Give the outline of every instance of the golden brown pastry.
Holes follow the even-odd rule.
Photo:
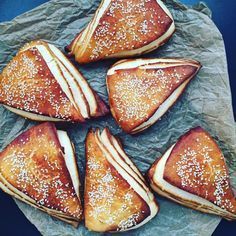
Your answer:
[[[144,130],[156,122],[176,101],[183,92],[190,81],[197,73],[201,66],[199,62],[187,59],[135,59],[131,60],[122,60],[113,65],[109,70],[107,74],[107,87],[111,112],[116,121],[123,130],[128,133],[136,133]]]
[[[79,193],[80,182],[78,172],[73,146],[66,132],[57,130],[53,124],[46,122],[31,128],[21,134],[4,149],[0,154],[0,188],[7,193],[16,198],[61,220],[71,224],[76,227],[82,218],[82,208]]]
[[[214,140],[207,132],[200,127],[198,127],[189,131],[185,134],[165,152],[163,156],[154,163],[148,173],[148,175],[152,188],[159,194],[185,206],[204,212],[218,215],[229,220],[236,220],[236,203],[234,194],[230,185],[227,167],[225,161],[223,154]]]
[[[70,54],[74,55],[77,62],[82,63],[87,63],[107,58],[126,58],[131,56],[140,55],[151,51],[157,48],[166,42],[171,37],[175,30],[174,20],[171,14],[162,1],[158,0],[141,1],[137,0],[132,0],[128,1],[124,0],[103,0],[96,12],[93,18],[85,29],[79,33],[67,48]]]
[[[25,45],[3,70],[0,76],[0,103],[4,104],[6,108],[20,115],[33,120],[42,121],[65,121],[82,122],[92,117],[104,116],[109,111],[104,103],[95,93],[90,87],[85,79],[61,52],[61,51],[51,44],[41,41],[34,41]]]
[[[111,232],[131,230],[139,227],[153,218],[158,213],[158,206],[142,175],[133,163],[125,153],[120,143],[115,137],[111,135],[107,128],[101,132],[98,130],[89,132],[86,141],[86,167],[84,205],[85,219],[85,225],[89,230],[101,232]]]

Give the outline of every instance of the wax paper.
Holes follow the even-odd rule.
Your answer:
[[[218,142],[224,153],[229,169],[232,185],[236,187],[236,167],[235,156],[236,150],[235,125],[233,116],[225,50],[222,36],[210,18],[212,12],[202,3],[192,7],[187,7],[175,0],[168,0],[164,2],[172,13],[176,23],[176,33],[166,45],[142,57],[183,57],[192,58],[200,61],[203,67],[199,73],[176,104],[163,116],[161,120],[145,131],[134,136],[125,134],[118,126],[111,115],[83,124],[69,124],[57,127],[66,130],[75,145],[81,178],[83,180],[85,167],[84,144],[87,131],[90,127],[109,127],[112,133],[120,137],[127,153],[137,165],[144,174],[157,157],[160,157],[162,153],[184,133],[190,128],[200,125],[209,131]],[[100,2],[99,0],[53,0],[38,7],[31,11],[17,17],[11,21],[0,24],[0,70],[5,66],[23,44],[31,40],[42,39],[54,44],[62,50],[74,37],[77,33],[87,25]],[[179,205],[156,195],[160,208],[160,212],[153,220],[136,230],[123,233],[123,235],[181,235],[211,235],[220,221],[220,217],[201,213]],[[35,225],[42,235],[49,236],[64,235],[62,236],[99,235],[87,230],[82,222],[77,229],[23,203],[17,200],[16,203],[30,221]],[[23,131],[38,123],[27,120],[8,111],[0,105],[0,145],[1,149]],[[108,60],[85,65],[76,65],[97,93],[107,102],[108,100],[105,82],[106,70],[117,60]]]

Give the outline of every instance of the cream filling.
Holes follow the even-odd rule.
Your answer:
[[[122,160],[122,159],[119,155],[119,154],[110,141],[106,130],[105,130],[101,133],[100,137],[101,141],[103,144],[107,149],[113,158],[118,164],[119,165],[135,179],[145,190],[146,191],[148,192],[149,190],[146,185],[140,177],[136,173],[126,162],[127,161]]]
[[[133,170],[140,178],[140,179],[144,181],[144,177],[143,176],[137,168],[129,158],[123,150],[118,142],[114,136],[111,136],[112,144],[118,153],[122,156],[125,161]]]
[[[115,64],[108,70],[107,75],[111,75],[115,74],[116,70],[125,70],[139,67],[141,69],[159,69],[177,66],[185,65],[189,65],[197,67],[197,62],[191,61],[193,60],[181,59],[158,58],[156,59],[139,59],[129,60],[125,60],[118,62]],[[164,64],[166,63],[172,63],[170,64]]]
[[[212,212],[211,210],[207,210],[206,212],[210,212],[212,213],[219,212],[235,218],[235,215],[219,207],[207,200],[203,198],[193,194],[189,193],[188,192],[176,187],[169,183],[163,178],[164,174],[165,166],[169,156],[170,156],[172,150],[176,144],[173,144],[165,153],[161,158],[157,164],[155,170],[152,181],[160,190],[165,191],[177,197],[182,199],[183,203],[170,197],[166,194],[161,193],[161,191],[157,191],[160,192],[158,193],[164,195],[169,198],[170,198],[175,201],[177,201],[186,205],[187,206],[188,204],[183,202],[185,201],[189,201],[193,202],[199,206],[194,208],[198,210],[204,209],[204,206],[211,208],[212,208]]]
[[[150,195],[148,195],[146,191],[129,175],[126,171],[124,171],[122,167],[117,163],[106,149],[104,146],[104,145],[101,140],[100,134],[97,131],[96,134],[96,141],[98,145],[106,157],[106,158],[108,161],[118,172],[128,183],[134,190],[134,191],[138,193],[141,198],[147,203],[150,209],[150,215],[141,222],[138,224],[132,227],[125,230],[123,231],[126,231],[137,228],[141,226],[147,222],[155,216],[158,210],[158,208],[154,200],[153,201],[154,197],[151,193],[152,197],[152,199],[150,199]]]
[[[48,45],[50,49],[55,55],[64,65],[72,75],[79,85],[89,105],[90,113],[92,115],[96,114],[97,110],[97,102],[95,97],[92,91],[87,82],[83,77],[68,60],[61,51],[54,46],[55,45],[48,44]]]
[[[56,59],[59,67],[60,67],[61,70],[65,79],[66,79],[68,83],[72,93],[74,101],[76,104],[77,109],[80,110],[81,114],[83,117],[84,118],[89,118],[89,115],[87,109],[87,105],[85,101],[84,100],[83,95],[80,90],[80,89],[76,83],[74,79],[69,72],[64,66],[58,59]]]
[[[85,43],[83,44],[87,43],[86,46],[89,43],[84,40],[84,39],[86,36],[90,27],[91,27],[91,21],[86,28],[78,35],[76,39],[72,45],[71,51],[75,54],[75,58],[78,58],[80,55],[80,48],[82,47],[83,43]]]
[[[94,18],[89,24],[86,29],[78,39],[79,40],[76,40],[72,46],[72,50],[78,55],[80,56],[84,53],[87,48],[87,46],[100,20],[104,13],[107,9],[111,1],[112,0],[104,0],[101,4],[96,13],[95,14]],[[171,14],[164,4],[160,0],[156,0],[156,1],[164,11],[173,21],[171,25],[167,31],[160,37],[154,41],[150,43],[149,44],[137,49],[124,51],[107,56],[107,58],[132,56],[141,54],[149,52],[155,49],[161,45],[165,39],[169,37],[174,33],[175,27],[173,18]],[[80,43],[84,41],[85,41],[85,38],[87,43],[81,47]]]
[[[4,106],[5,108],[12,112],[29,119],[37,121],[45,121],[60,122],[64,122],[67,121],[62,119],[50,117],[48,116],[40,115],[29,112],[24,111],[20,109],[15,108],[5,105]]]
[[[61,145],[64,149],[64,155],[63,155],[65,160],[66,166],[69,172],[73,185],[73,186],[78,198],[80,198],[79,193],[80,182],[78,172],[75,155],[74,152],[71,142],[66,132],[65,131],[57,130],[57,133],[59,141]]]
[[[185,88],[191,79],[192,78],[190,78],[185,81],[177,88],[174,91],[159,107],[156,111],[148,120],[132,130],[132,133],[138,132],[143,130],[147,128],[153,124],[165,114],[166,112],[174,103],[182,93]]]
[[[76,54],[78,54],[83,55],[83,54],[87,48],[87,46],[95,30],[99,23],[100,19],[101,18],[111,2],[111,0],[103,0],[96,12],[94,17],[92,21],[89,24],[80,37],[78,41],[78,43],[81,42],[83,43],[83,48],[82,45],[78,46],[76,46],[77,42],[75,42],[75,46]],[[88,30],[89,28],[89,32]],[[87,40],[84,40],[85,39]]]
[[[73,96],[66,80],[63,76],[61,72],[59,67],[58,67],[57,63],[51,55],[50,53],[45,46],[41,45],[35,45],[35,47],[36,47],[43,58],[49,69],[60,86],[63,91],[66,95],[70,101],[74,106],[76,108],[77,106],[73,98]]]

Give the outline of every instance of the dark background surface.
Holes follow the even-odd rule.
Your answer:
[[[227,55],[229,74],[233,101],[234,117],[236,117],[236,93],[234,93],[236,86],[236,64],[235,60],[236,56],[236,45],[234,36],[236,35],[236,29],[235,25],[236,19],[236,0],[230,0],[225,1],[221,0],[205,0],[205,1],[212,11],[213,15],[213,19],[223,35],[225,43]],[[0,236],[36,236],[41,234],[37,230],[26,218],[16,205],[11,197],[0,191],[0,207],[1,211],[0,218]],[[33,8],[43,3],[47,2],[47,0],[0,0],[0,22],[12,20],[16,16]],[[229,222],[225,220],[222,220],[213,235],[218,236],[236,235],[236,222]],[[191,5],[200,2],[197,0],[181,0],[183,3]]]

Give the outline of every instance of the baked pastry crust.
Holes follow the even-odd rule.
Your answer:
[[[147,186],[146,182],[141,174],[122,149],[121,145],[113,135],[112,137],[107,128],[100,134],[99,130],[89,132],[86,141],[86,166],[85,189],[84,201],[85,205],[85,226],[90,230],[101,232],[108,232],[125,231],[139,227],[148,221],[156,215],[158,211],[158,207],[152,194]]]
[[[119,0],[103,0],[100,5],[91,21],[85,29],[79,33],[67,48],[70,54],[74,55],[77,62],[82,63],[86,63],[99,60],[106,58],[116,58],[120,57],[125,58],[132,56],[139,55],[149,52],[157,48],[166,42],[171,37],[175,30],[174,20],[171,14],[162,1],[158,0],[143,1],[133,0],[129,1]]]
[[[85,79],[62,53],[54,45],[41,41],[34,41],[25,45],[3,70],[0,76],[0,102],[5,105],[8,109],[27,118],[39,121],[64,121],[83,122],[88,118],[102,116],[108,113],[108,109],[102,100],[95,93],[90,87]]]
[[[187,59],[175,59],[168,58],[164,59],[133,59],[119,61],[110,68],[107,73],[107,87],[111,112],[116,121],[123,130],[128,133],[136,133],[146,129],[157,121],[176,101],[183,92],[190,81],[197,73],[201,67],[200,63],[196,61]]]
[[[148,177],[152,188],[161,195],[188,207],[204,212],[218,215],[229,220],[236,220],[236,202],[234,194],[230,185],[229,177],[227,168],[223,154],[214,140],[207,132],[200,127],[196,127],[185,134],[173,145],[166,151],[164,155],[153,164],[148,173]]]
[[[61,142],[69,137],[62,131],[57,131],[54,125],[47,122],[33,127],[21,134],[8,145],[0,154],[0,188],[7,193],[16,198],[59,219],[71,224],[77,226],[79,221],[82,220],[82,207],[79,195],[79,180],[77,167],[73,148],[68,146],[62,146]],[[66,150],[70,151],[69,155]]]

